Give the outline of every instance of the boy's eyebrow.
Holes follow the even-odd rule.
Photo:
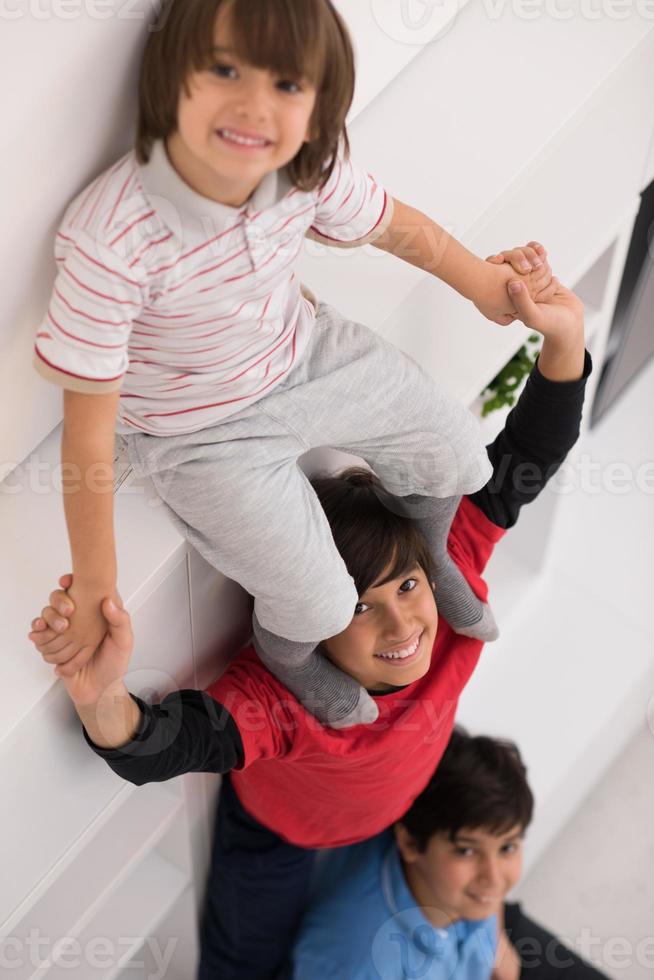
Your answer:
[[[498,837],[503,843],[507,843],[524,838],[524,831],[519,831],[508,835],[492,835]],[[457,834],[454,839],[454,843],[479,843],[480,838],[464,835]]]

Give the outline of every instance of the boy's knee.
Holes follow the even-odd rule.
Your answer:
[[[275,634],[295,642],[312,642],[316,644],[343,631],[351,623],[358,598],[358,594],[352,578],[346,573],[344,577],[331,581],[326,577],[318,584],[315,595],[305,592],[289,596],[288,600],[281,602],[277,599],[265,600],[258,596],[255,600],[255,613],[261,626]]]

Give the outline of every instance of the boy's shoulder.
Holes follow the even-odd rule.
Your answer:
[[[155,223],[146,219],[154,217],[154,212],[144,192],[139,165],[134,150],[130,150],[102,172],[81,190],[67,205],[57,231],[55,253],[59,257],[64,257],[72,246],[92,245],[100,249],[107,248],[128,262],[144,249],[144,240],[153,235]]]
[[[251,704],[277,711],[279,706],[287,705],[293,710],[301,707],[294,695],[270,671],[260,659],[252,643],[248,642],[240,649],[221,675],[206,688],[207,693],[230,709],[237,702],[245,701]]]
[[[239,732],[243,743],[246,767],[255,760],[283,758],[292,750],[297,738],[309,731],[322,728],[319,723],[307,723],[307,711],[294,696],[262,663],[252,645],[247,643],[237,654],[220,677],[206,688],[207,694],[227,709]]]
[[[345,977],[349,980],[365,980],[378,975],[373,963],[373,950],[376,936],[386,920],[392,917],[392,911],[387,904],[382,879],[383,860],[393,844],[391,829],[387,831],[359,843],[321,853],[314,869],[309,900],[292,953],[293,980],[319,976],[328,980]],[[338,948],[334,949],[333,936],[339,936]]]
[[[373,893],[377,898],[381,898],[381,890],[379,886],[381,870],[384,860],[391,848],[395,846],[392,827],[387,829],[378,834],[358,843],[333,849],[327,853],[314,869],[312,880],[312,893],[318,901],[330,899],[333,893],[346,891],[348,897],[357,902]]]

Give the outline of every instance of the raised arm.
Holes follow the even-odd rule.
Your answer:
[[[497,527],[510,528],[516,523],[521,507],[535,499],[558,469],[578,437],[584,399],[586,381],[592,370],[591,359],[584,346],[583,304],[573,293],[554,280],[557,290],[555,297],[546,304],[533,303],[524,287],[512,294],[522,322],[544,335],[543,347],[537,362],[517,403],[507,418],[505,427],[488,449],[494,472],[490,481],[470,498]]]
[[[118,606],[107,598],[102,604],[102,611],[108,625],[107,635],[86,666],[72,677],[62,676],[62,680],[80,718],[87,743],[121,777],[137,785],[165,780],[189,771],[226,772],[242,764],[244,752],[240,733],[229,712],[204,691],[184,690],[173,692],[159,704],[150,705],[128,691],[124,681],[132,654],[133,638],[129,614],[123,607],[118,596]],[[50,604],[34,622],[29,637],[47,662],[52,663],[52,657],[43,651],[52,637],[67,629],[67,618],[75,607],[70,598],[73,576],[67,575],[60,580],[62,588],[50,594]]]
[[[506,261],[490,263],[473,254],[447,230],[420,211],[394,198],[392,219],[381,234],[372,241],[372,245],[432,274],[473,302],[482,314],[492,321],[507,326],[519,316],[506,288],[510,279],[520,274],[532,297],[541,302],[552,297],[551,272],[544,247],[533,240],[526,246],[505,252]]]

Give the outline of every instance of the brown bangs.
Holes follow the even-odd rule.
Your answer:
[[[222,0],[231,17],[232,45],[239,59],[261,69],[267,69],[283,78],[299,82],[304,78],[319,90],[322,85],[326,69],[326,50],[323,40],[328,27],[325,22],[326,6],[322,3],[299,3],[295,0]]]
[[[139,85],[139,105],[135,148],[139,162],[147,163],[154,140],[166,138],[176,131],[179,96],[191,73],[206,70],[216,59],[214,53],[216,17],[223,7],[229,18],[232,47],[240,60],[302,85],[303,80],[316,88],[316,102],[311,120],[312,140],[304,145],[287,167],[291,179],[298,188],[309,191],[328,179],[335,163],[335,155],[342,138],[346,157],[350,151],[345,122],[353,97],[355,80],[354,53],[346,25],[329,0],[165,0],[156,21],[151,26],[142,61]]]
[[[375,475],[363,468],[350,468],[338,476],[314,478],[311,482],[328,520],[336,546],[356,586],[359,597],[369,588],[384,584],[420,566],[431,582],[432,566],[430,553],[422,534],[407,514],[401,499],[388,493]]]

